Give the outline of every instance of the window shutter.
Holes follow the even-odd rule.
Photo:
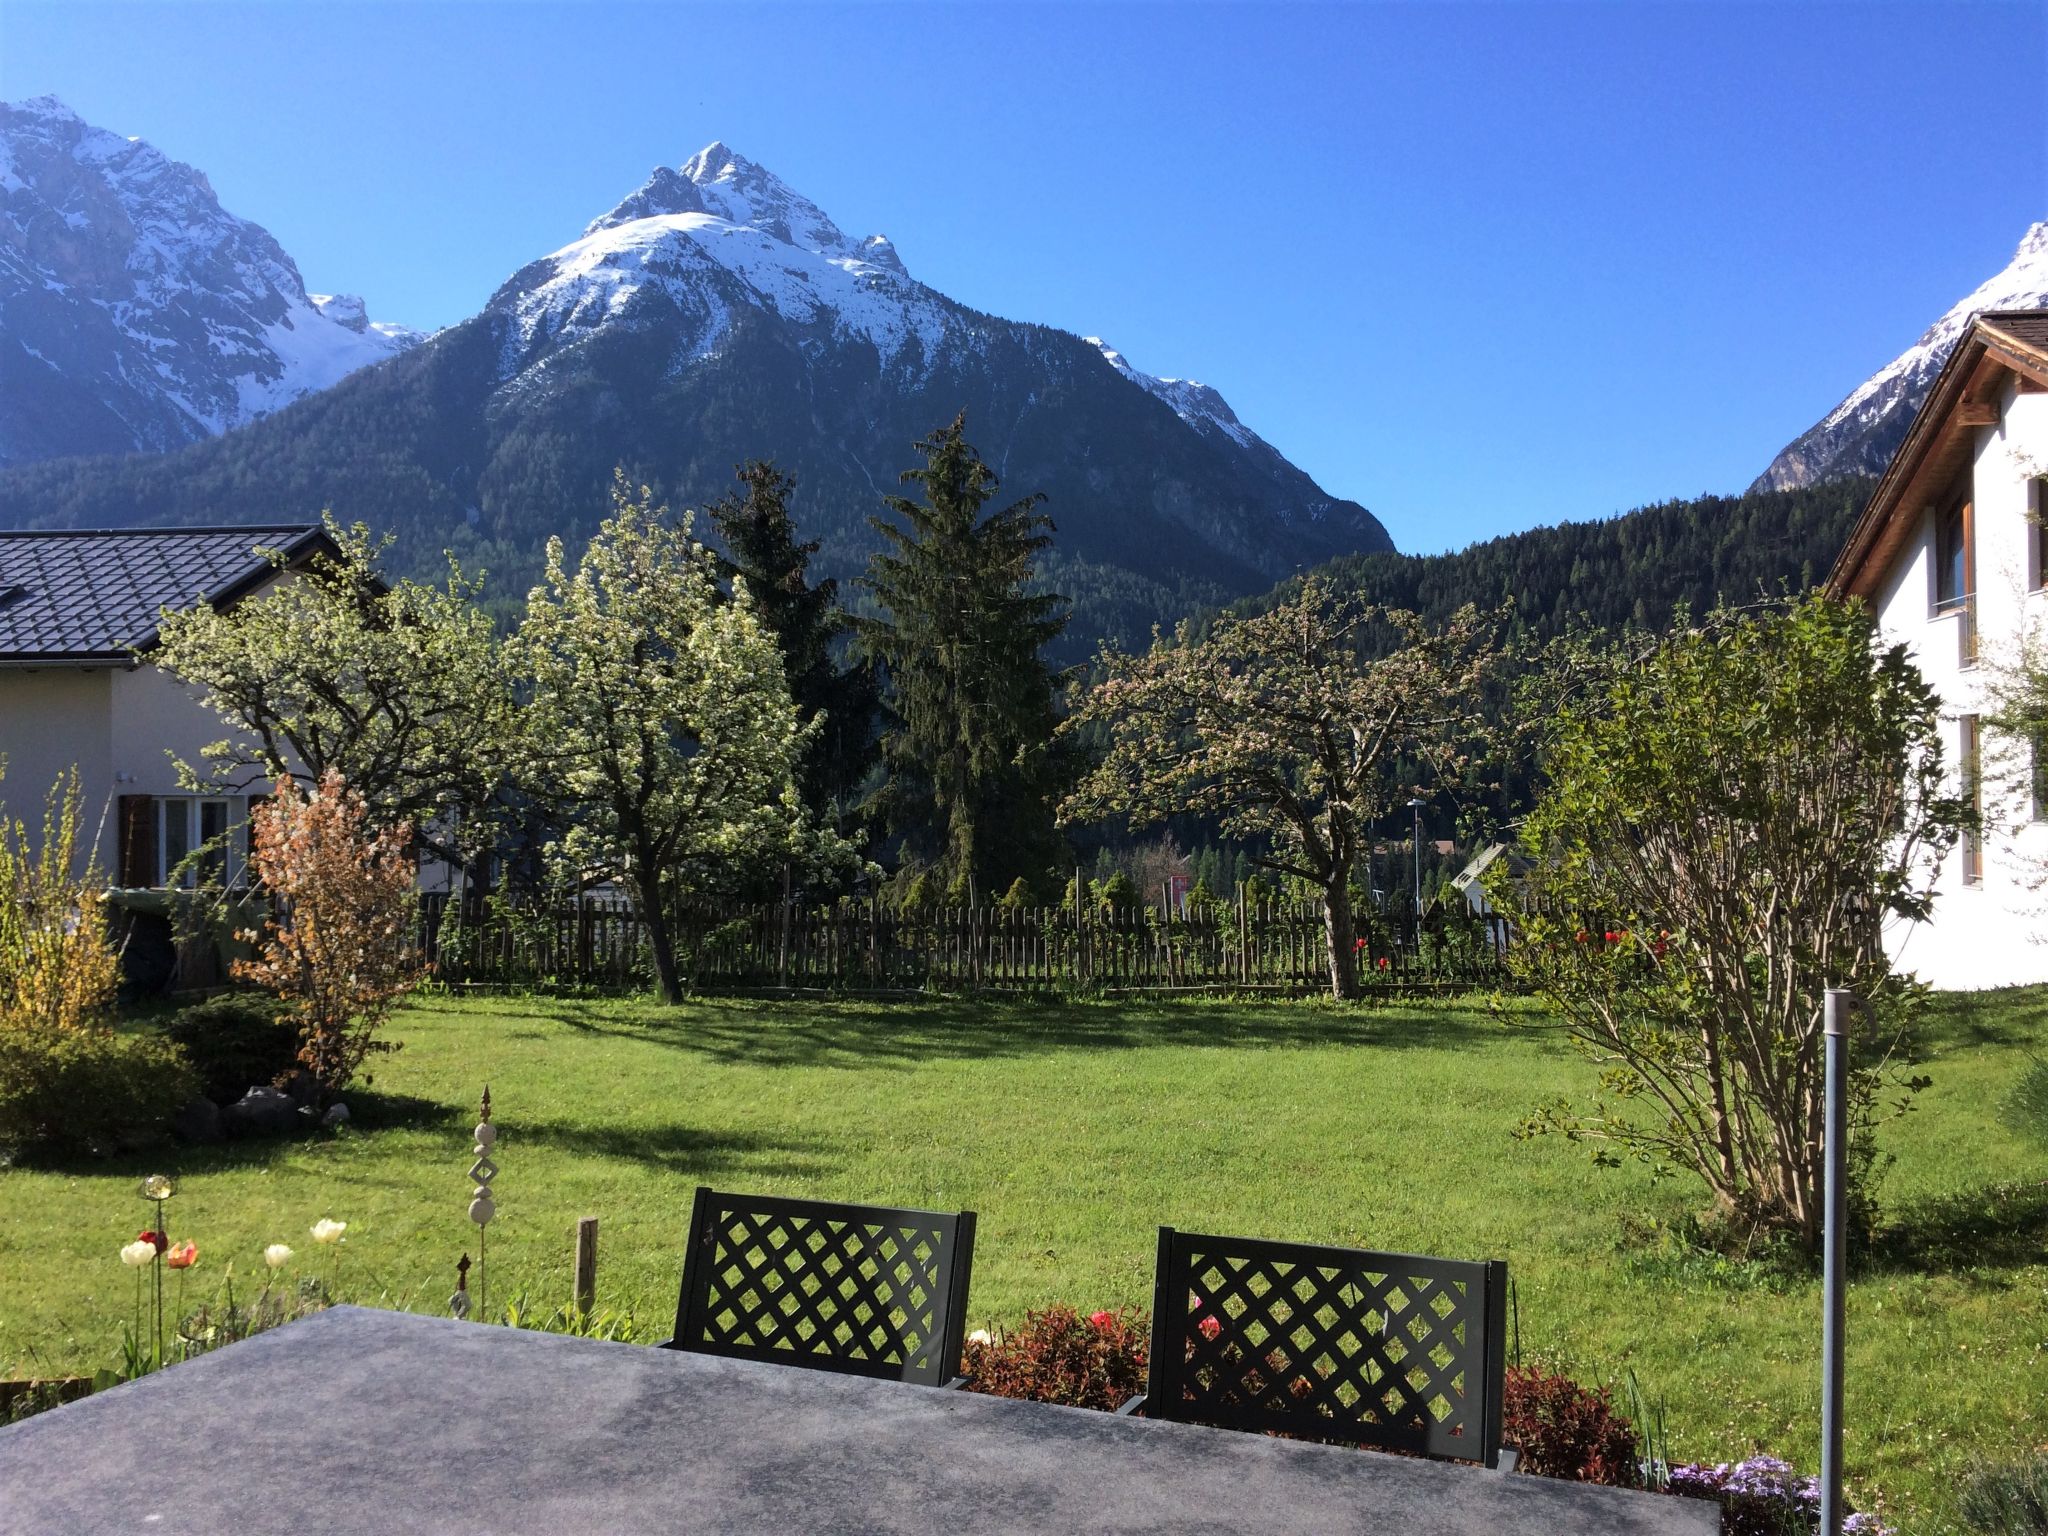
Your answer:
[[[120,885],[127,887],[152,887],[157,883],[156,870],[157,857],[156,838],[155,797],[137,794],[120,796],[118,800],[119,848],[117,880]]]

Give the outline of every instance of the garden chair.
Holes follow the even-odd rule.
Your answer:
[[[728,1193],[699,1186],[694,1201],[674,1335],[663,1347],[938,1386],[956,1384],[961,1358],[975,1227],[974,1212],[941,1213]]]
[[[1119,1410],[1149,1417],[1355,1444],[1498,1467],[1501,1460],[1507,1267],[1502,1261],[1473,1262],[1190,1233],[1160,1228],[1147,1393]]]

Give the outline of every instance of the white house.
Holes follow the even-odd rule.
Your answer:
[[[2042,638],[2048,607],[2048,309],[1980,313],[1959,341],[1854,529],[1829,578],[1830,591],[1870,601],[1889,639],[1904,642],[1944,705],[1947,756],[1982,815],[1982,833],[1965,839],[1940,869],[1932,922],[1895,928],[1891,941],[1896,962],[1942,989],[1969,989],[2048,980],[2048,741],[2008,740],[1986,725],[1988,679],[2016,656],[2026,637]]]
[[[259,592],[318,554],[339,555],[318,525],[133,530],[0,532],[0,812],[27,825],[32,840],[40,833],[45,796],[62,772],[78,770],[87,838],[96,844],[97,865],[121,886],[157,887],[178,879],[178,867],[191,851],[230,832],[223,874],[236,882],[245,850],[249,794],[196,795],[180,786],[173,758],[198,766],[202,747],[230,733],[194,690],[149,662],[161,611],[206,601],[223,608]],[[283,572],[258,548],[280,550],[288,562]]]

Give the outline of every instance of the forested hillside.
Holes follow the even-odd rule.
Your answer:
[[[1599,521],[1565,523],[1496,538],[1454,553],[1430,556],[1378,555],[1344,557],[1316,568],[1317,572],[1390,606],[1413,609],[1439,622],[1467,602],[1487,606],[1512,598],[1521,630],[1535,639],[1547,638],[1575,620],[1604,629],[1663,625],[1680,604],[1702,612],[1721,598],[1735,603],[1823,581],[1873,483],[1857,476],[1795,489],[1667,501]],[[1298,577],[1245,606],[1261,608],[1294,589]]]

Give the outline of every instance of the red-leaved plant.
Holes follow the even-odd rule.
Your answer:
[[[1059,1305],[1027,1313],[1023,1325],[1014,1332],[1002,1330],[970,1337],[964,1350],[963,1371],[969,1390],[1000,1396],[1112,1411],[1145,1390],[1149,1333],[1145,1315],[1128,1310],[1098,1311],[1085,1318],[1070,1306]]]
[[[410,826],[373,830],[362,798],[331,768],[309,793],[282,777],[273,797],[253,811],[251,822],[253,872],[263,887],[280,905],[281,918],[266,921],[264,933],[243,935],[260,944],[257,959],[236,962],[234,974],[271,990],[286,1002],[301,1026],[300,1060],[326,1093],[345,1087],[370,1054],[398,1048],[376,1036],[398,1001],[423,975],[408,942],[414,907],[414,865],[409,853]]]
[[[1568,1377],[1518,1365],[1506,1372],[1504,1403],[1504,1439],[1520,1451],[1519,1471],[1562,1479],[1618,1486],[1636,1486],[1640,1480],[1638,1435],[1630,1421],[1616,1410],[1607,1387],[1591,1390]]]

